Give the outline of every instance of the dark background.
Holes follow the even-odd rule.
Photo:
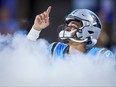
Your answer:
[[[17,31],[21,30],[23,32],[27,32],[26,34],[28,33],[32,26],[36,15],[41,13],[45,10],[46,10],[48,6],[52,6],[52,10],[50,14],[50,26],[45,29],[41,32],[40,38],[43,38],[49,41],[49,43],[59,40],[57,38],[57,28],[59,25],[64,23],[64,17],[68,14],[75,9],[82,8],[90,9],[91,10],[95,12],[100,18],[102,22],[103,27],[103,31],[102,32],[98,43],[97,46],[100,46],[105,47],[110,49],[115,46],[116,46],[116,9],[115,11],[116,5],[116,1],[114,0],[0,0],[0,33],[5,35],[9,34],[7,33],[13,34]]]

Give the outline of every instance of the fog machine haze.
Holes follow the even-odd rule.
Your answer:
[[[2,86],[4,87],[9,86],[13,87],[12,86],[16,87],[17,86],[35,86],[44,87],[42,86],[48,87],[53,86],[51,87],[56,87],[58,86],[63,87],[63,86],[67,87],[71,87],[76,86],[74,87],[80,86],[84,86],[88,87],[89,86],[93,87],[94,86],[99,87],[97,86],[109,87],[116,86],[116,70],[115,61],[108,59],[104,61],[99,61],[98,63],[99,58],[90,56],[86,56],[82,54],[76,54],[66,55],[66,57],[64,59],[60,58],[54,58],[48,54],[47,48],[49,44],[48,42],[42,39],[40,39],[37,41],[36,42],[30,41],[27,39],[26,35],[20,33],[18,34],[14,34],[13,36],[9,35],[5,36],[4,35],[0,35],[0,87]]]

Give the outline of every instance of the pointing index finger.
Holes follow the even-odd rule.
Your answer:
[[[51,11],[51,7],[50,5],[46,11],[48,14],[49,15]]]

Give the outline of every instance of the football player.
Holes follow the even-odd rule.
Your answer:
[[[102,29],[102,25],[100,20],[97,15],[93,12],[87,9],[77,9],[73,11],[65,17],[65,21],[64,26],[60,27],[61,29],[59,33],[59,37],[61,40],[61,42],[55,42],[51,43],[49,47],[48,48],[50,53],[55,57],[64,57],[64,54],[70,54],[74,52],[80,52],[86,54],[93,55],[97,55],[109,58],[111,58],[115,59],[113,53],[109,50],[105,48],[98,48],[93,46],[96,44],[99,37],[100,33]],[[48,26],[49,26],[50,22],[49,19],[49,15],[51,11],[51,6],[49,6],[46,11],[36,16],[34,23],[31,30],[30,31],[27,36],[28,39],[31,40],[36,41],[39,36],[40,32]]]

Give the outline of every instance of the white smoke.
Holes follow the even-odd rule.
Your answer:
[[[115,62],[111,60],[107,60],[103,62],[98,62],[96,57],[91,58],[90,56],[81,55],[77,54],[67,55],[65,59],[59,58],[54,58],[49,55],[47,49],[48,44],[47,41],[43,40],[39,40],[35,42],[30,42],[32,41],[27,40],[26,35],[19,34],[15,34],[14,36],[7,35],[7,36],[0,35],[0,87],[3,86],[15,86],[13,87],[20,86],[37,86],[41,87],[44,86],[48,87],[52,86],[54,87],[58,86],[63,87],[63,86],[67,87],[80,86],[92,86],[90,87],[97,86],[95,87],[101,86],[105,86],[103,87],[110,86],[108,87],[116,86],[116,75]]]

